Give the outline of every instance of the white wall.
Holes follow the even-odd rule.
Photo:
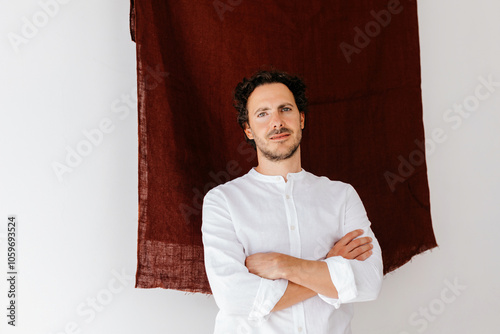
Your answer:
[[[135,102],[135,44],[130,41],[128,29],[129,1],[64,1],[44,20],[38,0],[0,2],[1,97],[0,232],[0,277],[0,328],[2,333],[150,333],[207,334],[211,332],[217,310],[212,297],[159,289],[149,290],[134,289],[133,277],[136,265],[137,215],[137,124]],[[419,257],[387,277],[378,301],[358,305],[353,327],[356,334],[473,333],[496,333],[500,291],[497,278],[500,273],[495,242],[500,232],[500,175],[500,135],[500,86],[493,87],[491,94],[481,87],[479,106],[468,116],[446,122],[443,117],[454,104],[473,103],[480,76],[500,82],[499,2],[495,0],[458,1],[446,0],[421,0],[419,4],[425,129],[429,137],[436,128],[442,128],[447,138],[427,153],[434,228],[440,247]],[[14,329],[6,324],[7,287],[6,274],[6,221],[9,214],[18,215],[18,272],[18,326]],[[54,162],[65,163],[67,152],[78,148],[90,151],[81,161],[73,161],[75,167],[59,179],[53,169]],[[24,31],[25,40],[16,51],[9,39],[13,33],[23,36],[24,17],[31,21],[34,15],[43,26],[37,30]],[[107,131],[88,148],[84,132],[96,134],[93,128]],[[453,291],[448,285],[459,285]]]

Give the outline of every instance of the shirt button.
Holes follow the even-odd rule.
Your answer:
[[[290,196],[288,195],[286,195],[286,199],[290,199]]]
[[[295,230],[295,226],[293,224],[290,228],[291,230]]]
[[[302,332],[302,327],[298,327],[298,332]]]

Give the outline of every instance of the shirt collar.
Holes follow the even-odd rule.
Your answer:
[[[285,182],[284,178],[280,175],[266,175],[262,174],[255,170],[255,167],[251,167],[253,168],[249,171],[249,175],[261,181],[278,183],[281,182]],[[294,173],[288,173],[287,176],[287,180],[291,180],[300,179],[304,177],[306,173],[306,171],[302,168],[301,167],[301,171]]]

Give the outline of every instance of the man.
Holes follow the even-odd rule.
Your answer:
[[[350,185],[314,175],[301,168],[300,146],[307,108],[304,83],[298,78],[278,71],[262,71],[238,84],[235,90],[235,106],[238,111],[238,119],[247,139],[257,149],[258,165],[243,176],[211,189],[204,198],[202,227],[206,270],[215,300],[220,310],[216,319],[215,334],[229,333],[284,334],[298,333],[318,334],[351,333],[350,324],[353,314],[352,302],[372,300],[378,296],[383,276],[383,267],[380,247],[370,228],[370,224],[360,198]]]

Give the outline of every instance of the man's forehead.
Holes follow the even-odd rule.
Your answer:
[[[248,99],[247,108],[252,106],[257,107],[255,104],[278,103],[282,104],[285,103],[290,103],[295,104],[295,102],[293,94],[287,86],[281,83],[269,83],[271,84],[266,84],[256,87],[250,95]]]

